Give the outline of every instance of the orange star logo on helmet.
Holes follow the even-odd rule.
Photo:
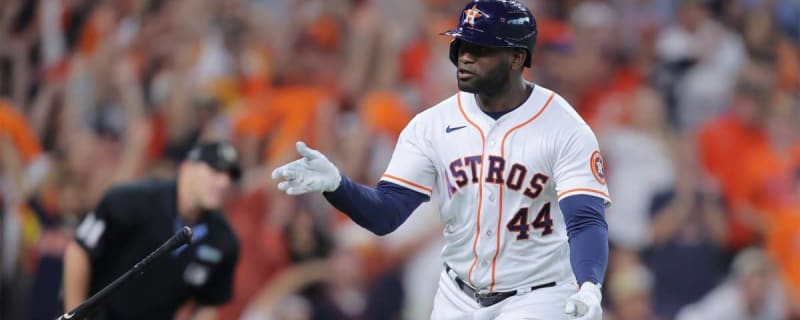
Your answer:
[[[463,23],[465,24],[469,24],[470,26],[474,26],[475,20],[476,19],[480,17],[487,15],[481,11],[477,8],[477,4],[475,4],[471,8],[464,11],[465,17]]]

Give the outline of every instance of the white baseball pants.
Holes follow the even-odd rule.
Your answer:
[[[455,282],[444,270],[440,276],[439,287],[435,297],[431,320],[462,320],[466,319],[479,320],[555,320],[568,319],[564,311],[567,298],[576,292],[578,286],[573,282],[558,283],[555,287],[542,288],[523,294],[510,297],[489,307],[482,307],[459,288]]]

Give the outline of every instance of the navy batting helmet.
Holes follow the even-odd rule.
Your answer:
[[[536,22],[530,10],[522,3],[512,0],[474,0],[467,4],[462,13],[457,28],[441,33],[456,38],[451,42],[449,56],[452,63],[457,64],[459,41],[466,41],[478,45],[490,47],[498,47],[519,48],[527,50],[527,56],[524,66],[530,68],[538,31]]]

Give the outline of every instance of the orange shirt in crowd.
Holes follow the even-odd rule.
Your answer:
[[[698,132],[697,139],[698,153],[700,162],[706,171],[719,182],[722,194],[727,201],[728,207],[732,207],[732,201],[736,196],[737,190],[746,190],[748,181],[741,176],[743,166],[742,159],[743,152],[765,143],[763,133],[758,129],[750,128],[733,116],[729,116],[716,119],[703,125]],[[726,210],[728,223],[727,233],[728,237],[727,243],[730,248],[741,248],[752,242],[755,238],[755,234],[750,226],[735,215],[732,210]]]
[[[537,43],[541,45],[544,44],[560,44],[564,45],[574,41],[570,25],[559,19],[543,18],[541,19],[537,19],[538,35]]]
[[[271,96],[265,92],[258,92],[251,94],[246,94],[243,98],[243,107],[235,117],[234,122],[234,131],[237,136],[251,136],[260,138],[265,136],[271,131],[273,127],[277,125],[277,119],[280,115],[275,108],[271,105]]]
[[[40,144],[32,129],[28,124],[26,118],[21,114],[16,111],[9,101],[0,100],[0,135],[6,135],[14,145],[24,161],[29,162],[42,152]]]
[[[316,119],[318,108],[323,106],[324,102],[332,97],[328,89],[316,86],[298,86],[276,87],[267,94],[250,97],[246,103],[248,105],[235,121],[234,130],[237,136],[254,136],[260,138],[269,136],[269,142],[264,151],[264,157],[268,163],[283,160],[282,158],[290,154],[294,158],[294,145],[296,141],[303,140],[313,145],[313,138],[316,133]]]
[[[402,130],[410,121],[413,115],[410,108],[399,94],[395,92],[373,92],[364,97],[360,111],[360,116],[369,127],[372,132],[381,133],[397,138]]]
[[[740,165],[741,180],[738,190],[734,190],[734,203],[735,207],[748,206],[754,208],[759,217],[766,225],[766,231],[764,235],[767,250],[772,256],[789,291],[796,299],[800,299],[800,175],[800,144],[784,154],[777,153],[766,141],[755,145],[745,154]]]
[[[317,124],[316,118],[318,109],[330,96],[325,88],[310,86],[288,86],[275,89],[271,102],[280,116],[277,131],[273,136],[265,152],[265,158],[270,164],[274,161],[282,161],[289,153],[289,159],[295,158],[295,141],[304,140],[313,145]]]
[[[783,281],[790,293],[796,299],[800,299],[800,202],[792,206],[787,206],[782,212],[776,213],[770,230],[767,234],[766,243],[766,248],[777,265]]]
[[[600,113],[604,112],[602,107],[607,100],[621,93],[630,93],[641,87],[643,81],[643,77],[639,71],[632,67],[625,67],[616,70],[611,82],[603,86],[596,86],[588,88],[581,96],[577,104],[577,109],[579,113],[590,125],[594,125]],[[628,112],[624,112],[619,115],[623,118],[614,120],[625,123],[627,120]]]
[[[403,81],[415,84],[420,84],[424,82],[425,72],[430,59],[431,49],[429,45],[424,38],[417,38],[404,48],[400,55],[400,76]]]
[[[770,144],[765,141],[752,146],[739,156],[731,159],[738,168],[738,182],[731,191],[731,202],[734,212],[747,208],[753,209],[759,220],[769,225],[775,221],[776,216],[797,204],[796,191],[797,187],[796,176],[800,168],[800,145],[795,146],[792,150],[782,153],[777,152]],[[751,233],[755,231],[751,229]]]

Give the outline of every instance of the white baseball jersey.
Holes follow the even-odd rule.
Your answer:
[[[460,277],[482,292],[507,291],[552,282],[574,281],[569,258],[569,250],[565,225],[558,201],[568,195],[585,194],[603,198],[607,206],[610,202],[596,137],[588,126],[565,100],[550,90],[537,85],[521,106],[495,120],[480,110],[472,93],[460,92],[416,116],[401,133],[390,163],[382,179],[428,195],[437,192],[446,243],[442,252],[443,259]]]

